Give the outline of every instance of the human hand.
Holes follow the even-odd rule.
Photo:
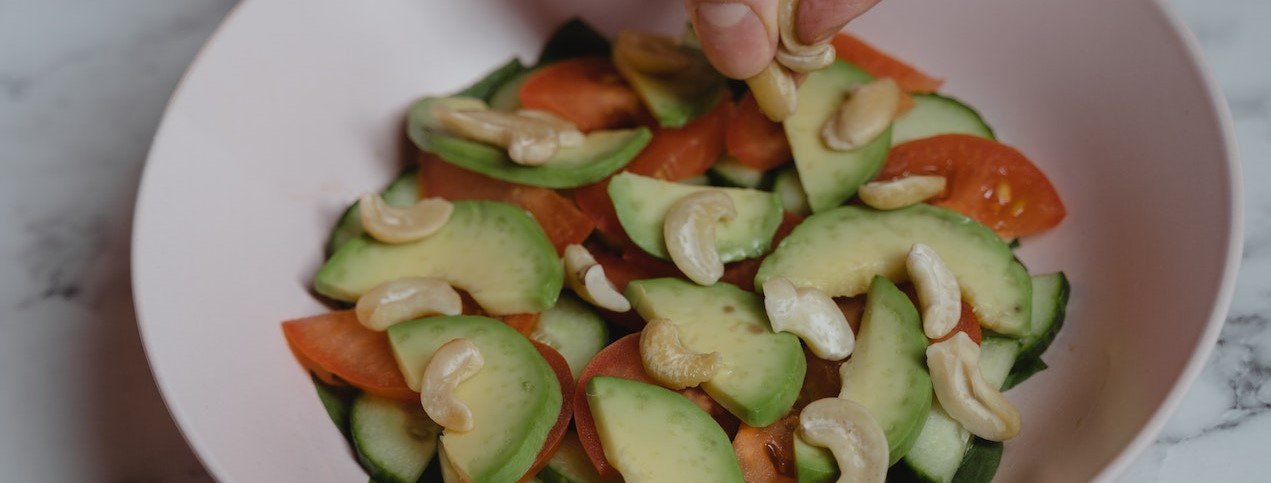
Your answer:
[[[778,17],[778,5],[781,0],[685,0],[686,9],[707,56],[715,67],[726,76],[738,79],[750,78],[764,69],[774,58],[779,40]],[[829,40],[847,23],[875,5],[880,0],[799,0],[794,25],[799,40],[806,44],[816,44]]]

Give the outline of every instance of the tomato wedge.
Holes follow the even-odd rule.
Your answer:
[[[566,433],[573,413],[573,396],[576,391],[574,380],[566,361],[557,351],[546,345],[533,340],[529,340],[535,347],[551,367],[560,384],[562,395],[562,403],[561,410],[555,423],[549,431],[544,445],[533,464],[521,481],[528,481],[544,468],[558,448]]]
[[[584,132],[633,126],[650,122],[651,117],[636,93],[625,81],[607,57],[587,57],[564,60],[539,69],[528,77],[520,90],[520,97],[523,108],[549,111],[571,122]]]
[[[574,200],[580,210],[592,223],[606,245],[613,249],[620,250],[635,246],[626,234],[619,220],[607,190],[609,183],[609,178],[599,182],[581,187],[574,190],[573,195]]]
[[[726,152],[743,165],[758,170],[765,171],[786,163],[792,160],[791,149],[782,124],[770,120],[759,108],[752,94],[748,91],[733,111],[728,123],[725,135]]]
[[[465,200],[487,200],[500,201],[518,205],[533,215],[548,236],[559,253],[563,253],[564,247],[570,244],[580,243],[588,237],[595,226],[591,218],[584,214],[572,201],[550,189],[520,185],[499,180],[453,165],[430,153],[423,153],[419,159],[421,192],[426,196],[441,197],[452,201]]]
[[[880,51],[857,37],[844,33],[840,33],[831,41],[837,52],[838,58],[857,66],[876,78],[887,77],[892,77],[903,91],[917,93],[927,93],[934,92],[942,85],[943,81],[925,74],[908,64]]]
[[[912,175],[944,175],[948,183],[944,194],[928,201],[932,204],[955,210],[987,226],[1006,239],[1037,233],[1055,226],[1066,216],[1066,210],[1058,194],[1046,176],[1025,156],[1016,149],[995,141],[962,134],[948,134],[911,141],[894,147],[877,179],[883,180]]]
[[[586,384],[594,376],[609,376],[644,382],[650,384],[657,384],[645,372],[639,351],[640,334],[636,333],[622,337],[599,352],[584,369],[580,375],[574,397],[574,419],[577,433],[587,455],[603,480],[611,481],[621,477],[616,469],[607,461],[586,396]],[[729,428],[737,428],[739,423],[735,417],[698,388],[688,388],[678,392],[696,403],[719,422],[726,432],[731,432]]]
[[[709,111],[681,128],[655,128],[650,142],[624,169],[629,172],[659,179],[674,181],[701,175],[706,172],[723,151],[725,131],[733,108],[731,100],[725,98]]]
[[[386,334],[368,329],[359,323],[353,310],[346,310],[282,322],[282,329],[289,345],[303,366],[330,382],[333,378],[324,376],[335,375],[339,380],[369,393],[404,401],[418,401],[419,395],[408,387],[395,360]]]
[[[791,413],[780,420],[766,427],[759,428],[741,424],[733,441],[733,448],[741,468],[744,481],[749,482],[782,483],[793,483],[797,481],[797,470],[794,458],[794,432],[798,426],[798,415]]]

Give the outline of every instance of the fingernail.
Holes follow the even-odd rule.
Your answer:
[[[763,23],[753,10],[747,4],[737,3],[712,2],[699,4],[696,10],[698,32],[707,55],[713,63],[724,75],[735,78],[745,78],[754,75],[763,69],[773,56],[774,43]]]
[[[712,27],[720,29],[726,29],[736,27],[748,15],[755,17],[753,12],[747,5],[736,3],[705,3],[700,5],[698,9],[699,19],[709,23]]]
[[[802,0],[799,5],[798,17],[796,25],[797,34],[801,40],[810,44],[818,43],[829,39],[835,35],[851,20],[862,14],[878,2],[877,0]]]

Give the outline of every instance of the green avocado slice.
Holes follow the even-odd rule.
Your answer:
[[[409,138],[422,150],[436,154],[451,164],[501,180],[520,184],[558,189],[572,188],[600,181],[623,167],[638,155],[653,137],[651,131],[644,127],[625,129],[597,131],[588,134],[581,146],[560,149],[555,156],[544,164],[536,166],[524,166],[514,163],[502,149],[449,134],[433,116],[433,108],[439,102],[453,102],[464,97],[430,98],[419,100],[410,110],[407,129]]]

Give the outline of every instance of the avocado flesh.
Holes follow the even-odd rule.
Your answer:
[[[839,471],[836,460],[828,449],[812,445],[796,433],[794,437],[794,457],[798,483],[827,483],[836,481],[839,475]]]
[[[860,328],[857,334],[856,350],[840,370],[843,385],[839,397],[856,402],[870,411],[886,435],[889,446],[889,465],[894,464],[910,450],[922,429],[933,399],[933,388],[926,364],[926,351],[928,344],[918,312],[908,297],[885,278],[875,277],[871,283]]]
[[[716,249],[724,263],[760,256],[767,251],[782,218],[781,199],[775,194],[759,190],[688,185],[651,178],[624,172],[613,177],[608,188],[618,218],[629,238],[646,253],[662,259],[669,259],[664,236],[663,225],[666,215],[677,201],[690,194],[705,191],[714,191],[726,194],[732,199],[737,215],[718,224],[715,228]]]
[[[439,103],[455,102],[466,98],[458,97],[434,98],[421,99],[412,107],[408,116],[408,136],[421,150],[433,153],[452,164],[497,179],[514,183],[558,189],[573,188],[598,181],[617,171],[634,159],[653,137],[648,127],[588,132],[581,146],[560,148],[554,156],[542,165],[522,166],[512,161],[503,149],[450,134],[433,115],[433,108]]]
[[[613,57],[614,66],[635,91],[662,127],[679,128],[707,112],[721,100],[726,90],[726,79],[712,67],[702,51],[688,46],[679,46],[679,52],[689,61],[683,69],[661,75],[641,72],[616,53]]]
[[[553,306],[563,284],[563,269],[553,246],[537,222],[522,209],[505,203],[486,201],[461,201],[453,203],[454,209],[447,223],[437,232],[419,241],[401,244],[386,244],[365,236],[351,240],[339,249],[318,272],[314,283],[316,292],[337,300],[354,302],[363,294],[382,283],[409,276],[442,278],[457,288],[466,290],[483,309],[494,315],[540,312]]]
[[[1029,333],[1032,299],[1032,282],[1025,268],[1015,258],[1008,245],[989,229],[965,216],[943,208],[920,204],[897,210],[879,211],[862,207],[846,206],[810,216],[791,233],[761,265],[755,280],[756,288],[771,277],[785,277],[797,286],[814,287],[833,297],[858,295],[867,291],[872,277],[880,275],[897,282],[907,280],[906,257],[914,242],[926,244],[939,254],[960,285],[963,300],[971,305],[982,326],[999,334],[1017,337]]]
[[[852,197],[860,186],[874,178],[885,163],[891,143],[891,127],[858,149],[847,151],[833,150],[826,146],[821,137],[822,128],[855,87],[869,82],[873,79],[861,69],[842,61],[836,61],[824,70],[811,73],[798,90],[798,103],[795,113],[783,123],[790,145],[799,177],[813,212],[821,212],[838,206]]]
[[[741,470],[728,437],[712,417],[691,401],[674,392],[659,386],[614,377],[598,376],[590,379],[586,388],[586,394],[606,458],[628,483],[683,481],[688,482],[743,482]]]
[[[676,278],[634,280],[628,284],[625,294],[639,314],[646,320],[665,317],[675,324],[681,342],[692,351],[702,353],[720,352],[722,359],[721,368],[715,376],[701,384],[701,388],[731,413],[750,426],[761,427],[774,423],[790,411],[802,386],[807,367],[799,339],[790,333],[774,333],[769,324],[762,301],[758,296],[724,282],[704,287]]]
[[[402,373],[412,390],[419,390],[425,368],[438,348],[449,341],[464,338],[476,345],[484,360],[483,368],[457,386],[454,395],[472,411],[474,428],[467,432],[444,432],[440,440],[450,462],[461,474],[468,475],[473,481],[515,482],[529,470],[546,440],[548,432],[554,426],[562,406],[561,388],[554,372],[528,339],[503,322],[481,316],[444,316],[425,318],[393,325],[386,332]]]

